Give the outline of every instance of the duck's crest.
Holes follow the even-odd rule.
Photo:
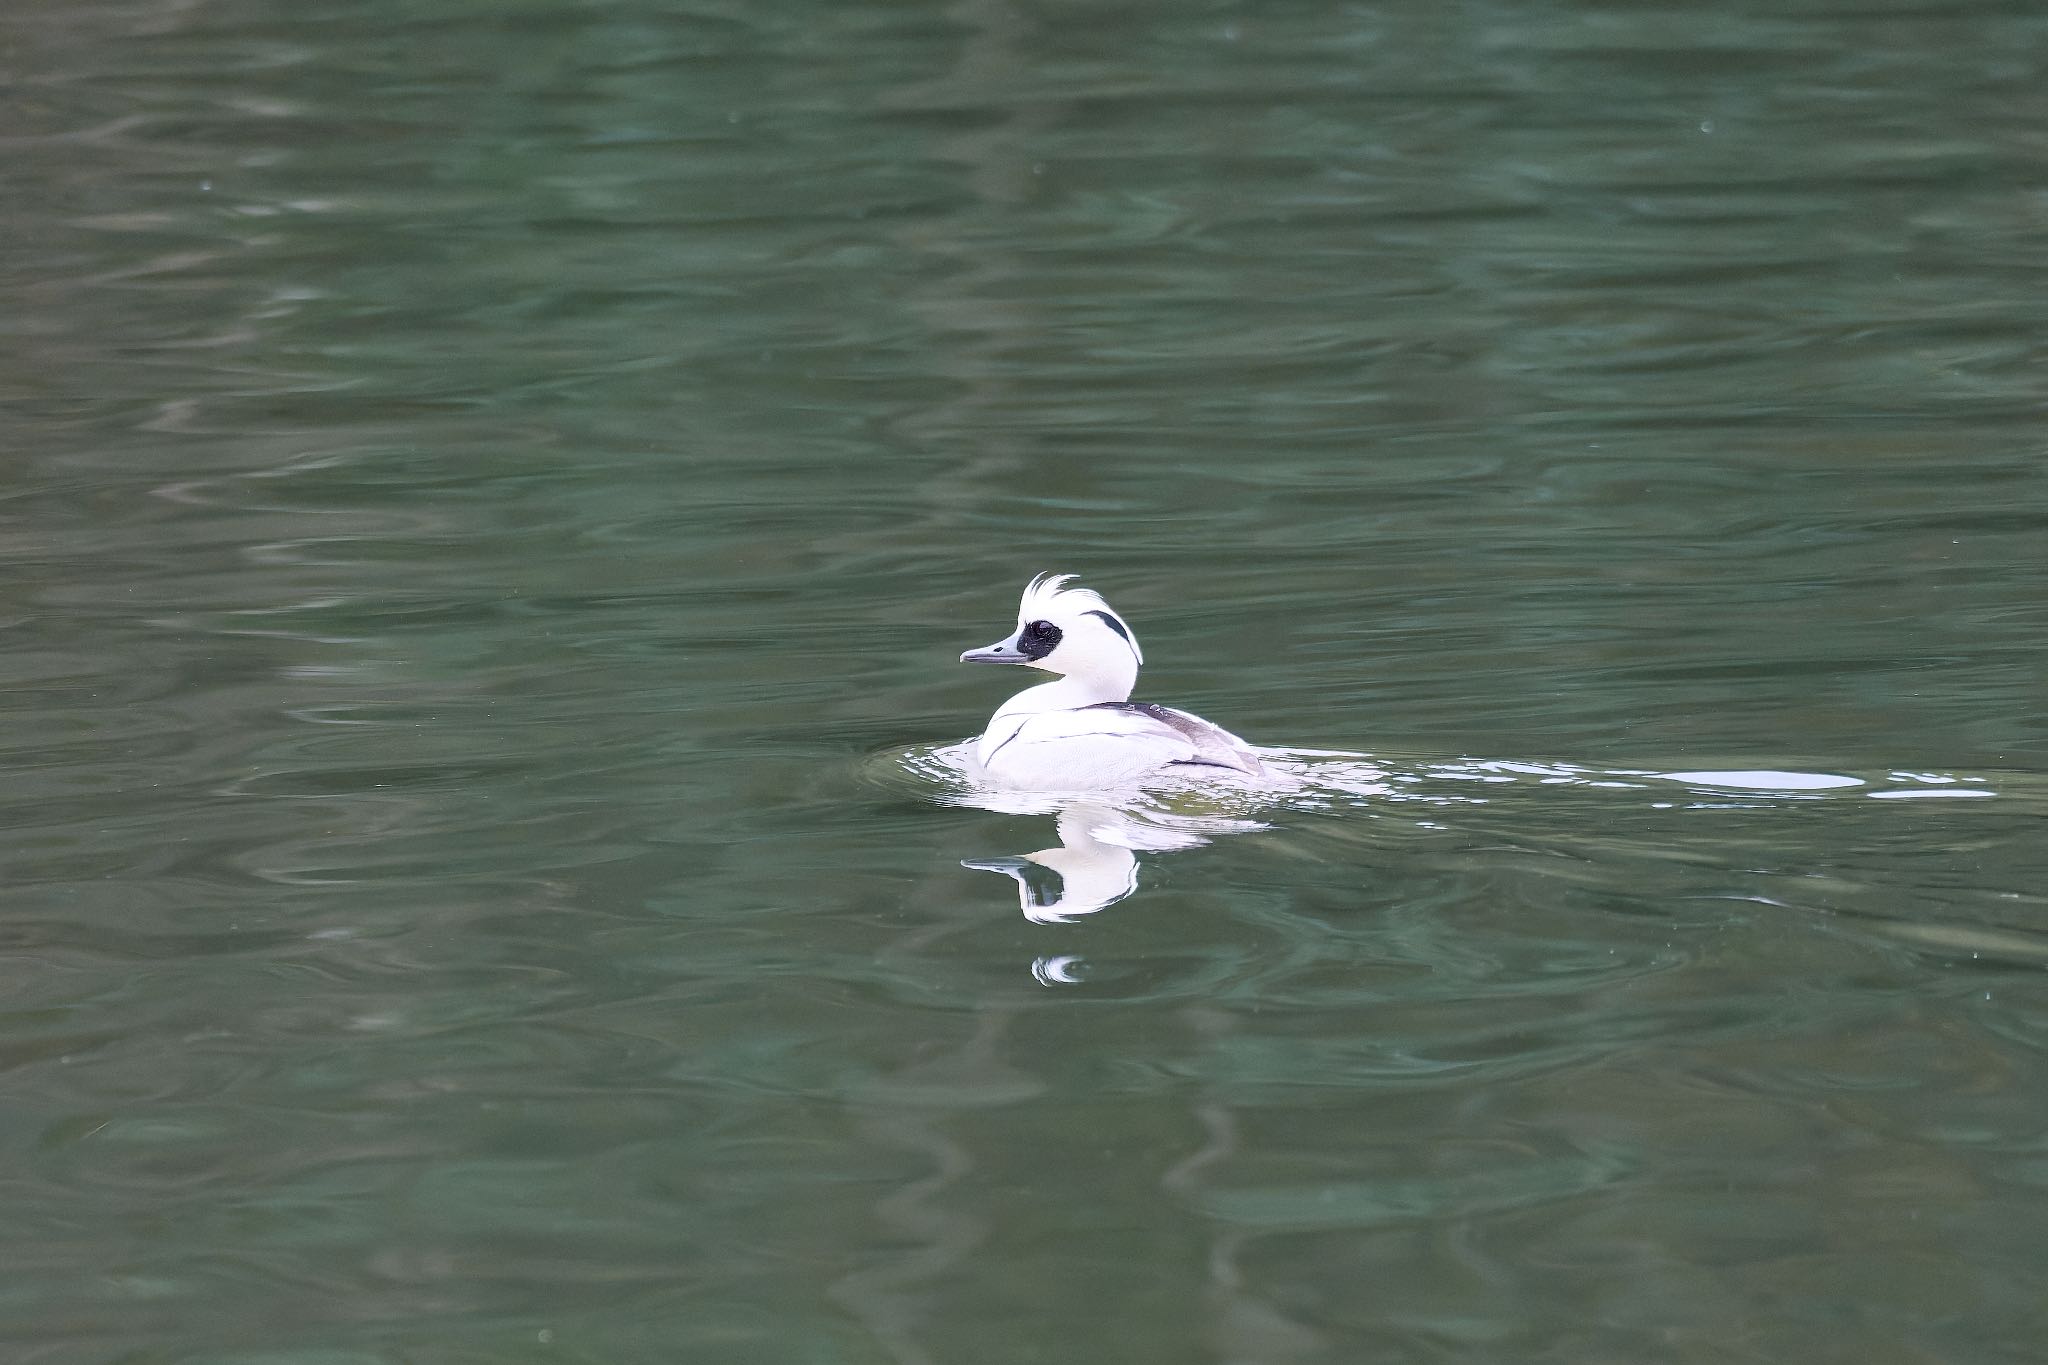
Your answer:
[[[1067,589],[1065,585],[1075,580],[1077,575],[1067,574],[1039,573],[1029,582],[1023,592],[1019,610],[1020,622],[1052,611],[1057,600],[1064,596],[1086,597],[1101,605],[1105,605],[1099,595],[1088,589]]]
[[[1138,663],[1143,664],[1142,651],[1129,627],[1101,596],[1092,589],[1066,587],[1079,575],[1039,573],[1027,585],[1022,594],[1018,618],[1020,626],[1037,618],[1065,611],[1078,614],[1091,612],[1100,616],[1127,642]]]

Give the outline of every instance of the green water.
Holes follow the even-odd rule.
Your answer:
[[[496,1365],[500,1362],[2021,1362],[2048,1334],[2048,496],[2044,19],[2030,6],[995,4],[86,0],[9,8],[0,352],[3,733],[0,1344],[26,1365]],[[957,803],[929,755],[976,731],[1016,677],[953,662],[1007,630],[1026,577],[1083,572],[1144,638],[1143,698],[1191,707],[1259,744],[1322,751],[1324,787],[1130,863],[1134,891],[1090,915],[1039,916],[995,862],[1060,845],[1053,817]],[[1718,782],[1748,769],[1844,784]]]

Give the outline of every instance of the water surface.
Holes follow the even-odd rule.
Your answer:
[[[460,4],[111,0],[10,13],[9,211],[0,326],[6,742],[1,1041],[9,1101],[0,1338],[35,1365],[441,1365],[517,1361],[2024,1361],[2048,1329],[2048,905],[2042,335],[2044,21],[2025,6],[1249,6]],[[1084,914],[1031,916],[1031,882],[975,866],[1061,846],[1056,814],[965,804],[914,759],[977,732],[1011,679],[951,662],[1006,627],[1026,577],[1082,572],[1146,642],[1142,691],[1324,766],[1319,794],[1131,848],[1129,891]]]

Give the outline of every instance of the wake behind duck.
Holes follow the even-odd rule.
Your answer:
[[[1093,913],[1135,892],[1141,854],[1193,848],[1224,836],[1268,830],[1275,822],[1353,812],[1434,832],[1491,829],[1508,813],[1517,842],[1537,814],[1559,819],[1564,792],[1598,803],[1586,820],[1605,826],[1617,812],[1758,810],[1815,800],[2004,797],[2048,802],[2048,788],[2013,774],[1991,777],[1899,770],[1863,775],[1762,768],[1664,770],[1593,768],[1569,763],[1469,758],[1447,760],[1327,749],[1259,747],[1187,711],[1129,701],[1144,656],[1132,630],[1097,592],[1070,586],[1074,576],[1040,574],[1025,588],[1014,633],[996,644],[961,654],[962,662],[1021,664],[1058,675],[1003,702],[977,739],[902,750],[871,771],[908,777],[936,803],[1018,815],[1054,815],[1060,846],[1003,858],[973,858],[962,865],[1011,878],[1026,917],[1051,924]],[[1033,965],[1044,983],[1077,979],[1078,959],[1062,955]],[[1530,806],[1531,787],[1557,794]]]
[[[998,787],[1021,791],[1097,791],[1141,787],[1155,783],[1219,778],[1237,785],[1289,787],[1294,781],[1270,768],[1244,740],[1199,716],[1167,706],[1129,701],[1144,656],[1132,630],[1097,592],[1069,585],[1076,575],[1039,574],[1023,590],[1015,632],[995,644],[962,653],[961,662],[1023,665],[1059,675],[1054,681],[1027,688],[998,707],[973,749],[982,778]]]

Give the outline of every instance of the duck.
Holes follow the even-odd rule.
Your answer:
[[[982,775],[996,786],[1028,791],[1090,791],[1139,787],[1157,782],[1215,778],[1234,783],[1275,781],[1273,774],[1244,740],[1203,718],[1175,708],[1129,700],[1145,657],[1132,628],[1098,592],[1074,585],[1077,575],[1042,573],[1031,579],[1021,595],[1016,629],[1004,640],[960,654],[963,663],[1023,666],[1058,675],[1054,680],[1024,689],[998,707],[972,749]]]

